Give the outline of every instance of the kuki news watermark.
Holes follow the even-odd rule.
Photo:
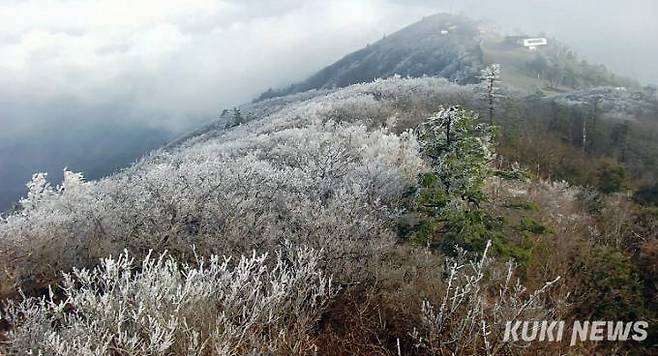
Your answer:
[[[567,322],[563,321],[510,321],[506,322],[503,342],[523,341],[528,342],[562,342],[568,336],[572,347],[578,342],[593,341],[630,341],[641,342],[647,339],[648,335],[647,330],[649,326],[648,322],[644,321],[625,322],[621,321],[574,321],[570,328],[567,330]]]

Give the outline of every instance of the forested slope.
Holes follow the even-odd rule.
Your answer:
[[[463,109],[486,106],[477,86],[462,86],[437,78],[405,79],[395,77],[341,89],[261,102],[239,112],[251,118],[237,123],[225,120],[153,154],[115,176],[87,183],[81,175],[67,171],[62,185],[52,188],[42,175],[35,175],[19,210],[0,221],[0,239],[2,295],[19,301],[18,287],[29,296],[46,295],[46,303],[34,298],[4,305],[3,353],[17,354],[36,349],[46,354],[177,353],[190,352],[225,354],[257,353],[396,354],[398,347],[406,354],[479,354],[493,349],[511,354],[608,351],[618,346],[585,342],[570,348],[566,343],[502,343],[505,319],[512,314],[528,320],[594,318],[602,320],[655,320],[655,291],[656,212],[637,206],[625,196],[548,181],[495,152],[510,146],[473,112]],[[497,112],[502,132],[507,130],[510,106]],[[645,343],[622,344],[623,350],[647,350],[654,336]],[[447,305],[443,296],[455,293],[464,297]],[[64,282],[64,288],[47,290],[47,284]],[[63,279],[59,271],[74,271]],[[98,266],[99,259],[114,256]],[[449,318],[440,316],[450,307]]]

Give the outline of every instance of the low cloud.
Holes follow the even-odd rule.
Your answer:
[[[118,120],[142,120],[150,124],[175,129],[188,128],[210,118],[223,107],[240,104],[270,86],[283,85],[307,75],[333,60],[438,9],[421,3],[412,6],[386,1],[259,1],[206,1],[202,0],[158,1],[131,1],[120,7],[116,1],[70,1],[13,1],[0,6],[0,96],[17,105],[32,106],[34,102],[46,102],[63,99],[101,106],[112,104],[129,108],[132,114]],[[3,116],[17,124],[23,118]]]

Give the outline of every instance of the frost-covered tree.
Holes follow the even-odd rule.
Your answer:
[[[411,238],[430,243],[440,241],[442,247],[448,251],[459,245],[472,249],[484,249],[486,214],[480,207],[481,202],[486,198],[483,190],[486,178],[491,175],[490,162],[494,157],[491,145],[491,128],[486,124],[478,123],[477,114],[465,110],[459,107],[452,107],[441,110],[421,124],[416,130],[423,155],[430,164],[430,170],[421,176],[412,209],[420,223],[411,228]]]
[[[476,204],[483,199],[482,189],[485,178],[489,176],[490,172],[488,164],[493,157],[491,129],[488,125],[477,122],[477,114],[465,110],[459,107],[450,107],[440,111],[421,124],[417,129],[422,154],[429,160],[433,167],[432,172],[439,180],[446,194],[450,197],[458,197]]]
[[[487,102],[488,118],[490,125],[493,125],[493,120],[497,102],[501,96],[499,84],[500,82],[501,66],[498,64],[493,64],[482,69],[480,75],[482,95]]]
[[[85,179],[83,174],[79,172],[73,172],[66,169],[64,171],[63,180],[62,185],[58,187],[58,191],[62,193],[67,192],[76,192],[84,189],[85,185]]]
[[[63,173],[63,182],[54,189],[47,180],[47,173],[38,173],[34,174],[31,181],[26,184],[28,189],[27,196],[19,201],[22,209],[20,213],[24,215],[36,210],[39,206],[49,203],[54,203],[57,199],[65,194],[68,196],[81,192],[85,186],[84,176],[80,173],[73,172],[65,169]]]
[[[35,173],[32,178],[31,181],[26,184],[28,190],[27,197],[20,200],[20,207],[26,212],[36,209],[40,203],[54,196],[55,192],[47,179],[47,173]]]

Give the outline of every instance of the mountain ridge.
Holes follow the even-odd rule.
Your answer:
[[[394,75],[415,77],[428,76],[439,76],[463,84],[476,83],[479,71],[483,66],[482,54],[477,39],[477,23],[465,17],[440,13],[427,17],[361,49],[347,55],[303,81],[284,88],[275,90],[271,89],[261,94],[255,101],[316,89],[325,89],[340,88],[355,84],[372,81],[378,78],[387,78]]]

